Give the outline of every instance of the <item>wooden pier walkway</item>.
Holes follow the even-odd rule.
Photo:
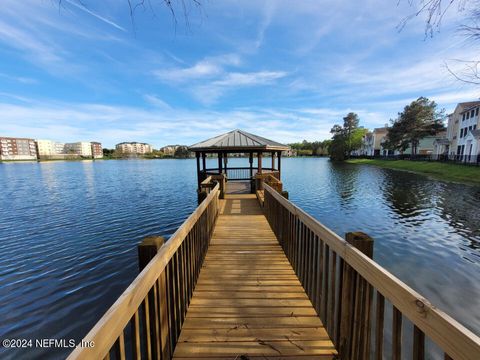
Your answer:
[[[274,189],[265,180],[263,196],[239,194],[223,194],[221,177],[210,184],[201,183],[207,192],[199,206],[173,235],[164,243],[162,237],[149,237],[139,247],[141,272],[85,337],[80,345],[70,354],[69,359],[185,359],[243,360],[250,359],[327,359],[356,360],[407,359],[424,360],[441,349],[444,359],[477,360],[480,353],[480,338],[433,305],[429,301],[372,260],[373,240],[363,233],[348,233],[345,240],[313,218],[283,196],[280,188]]]
[[[331,359],[337,352],[317,314],[269,225],[257,200],[255,195],[241,194],[237,195],[226,195],[226,199],[220,201],[220,214],[212,237],[174,354],[175,359],[191,358],[198,359],[234,359],[243,355],[253,358],[258,357],[270,359],[299,358]]]

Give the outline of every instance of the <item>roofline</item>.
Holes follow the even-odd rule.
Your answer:
[[[188,150],[194,152],[201,152],[210,153],[225,152],[240,153],[249,152],[262,151],[266,152],[271,151],[287,151],[291,148],[287,146],[283,147],[277,146],[251,146],[249,147],[202,147],[198,148],[192,147],[188,147]]]

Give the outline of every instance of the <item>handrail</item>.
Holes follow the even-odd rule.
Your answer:
[[[208,176],[206,179],[201,182],[201,186],[207,186],[211,185],[212,181],[212,176]]]
[[[168,321],[170,327],[177,326],[170,342],[170,350],[172,354],[183,320],[182,312],[186,312],[201,265],[213,230],[214,222],[218,215],[219,184],[217,184],[207,197],[162,247],[154,257],[84,338],[84,343],[93,343],[94,347],[83,347],[77,346],[67,359],[101,359],[108,355],[112,349],[123,357],[125,350],[123,331],[130,321],[136,332],[135,336],[137,349],[137,355],[140,354],[139,323],[150,325],[146,327],[159,332],[164,324],[158,324],[161,314],[158,313],[164,292],[169,292],[173,296],[173,301],[168,297],[163,305],[173,310],[177,317]],[[149,293],[154,294],[155,304],[156,324],[150,324],[148,318]],[[173,278],[174,288],[167,286],[166,291],[160,287],[160,277],[166,273]],[[147,328],[146,334],[147,341],[160,341],[160,339],[150,339],[150,333]],[[178,289],[182,281],[190,286],[188,288]],[[193,234],[192,231],[202,218],[203,221]],[[157,346],[157,352],[163,352],[163,344]],[[184,247],[186,238],[188,242],[188,248]],[[143,322],[138,321],[143,313]],[[142,303],[144,307],[142,313],[141,309]],[[199,252],[203,256],[198,258]],[[204,231],[201,235],[196,234]]]
[[[445,352],[445,358],[475,360],[480,353],[480,338],[451,317],[431,304],[428,300],[304,211],[283,197],[268,184],[264,184],[265,192],[264,208],[266,216],[313,303],[315,304],[319,315],[324,314],[322,319],[339,352],[341,359],[355,358],[354,353],[370,357],[370,318],[372,314],[371,287],[377,291],[376,304],[376,359],[381,359],[383,346],[384,303],[385,298],[393,304],[393,346],[394,358],[399,358],[401,351],[402,313],[414,324],[414,358],[423,359],[424,351],[424,333]],[[359,290],[367,293],[364,309],[357,310],[363,305],[354,302]],[[317,270],[313,274],[305,270],[308,265]],[[362,316],[368,317],[366,325],[361,323]],[[352,287],[351,281],[356,284],[356,288],[347,288],[346,284]],[[355,344],[348,343],[353,335]],[[351,268],[355,274],[346,275]],[[355,314],[346,314],[352,309]],[[360,325],[362,329],[352,328]],[[364,336],[363,343],[360,338]]]

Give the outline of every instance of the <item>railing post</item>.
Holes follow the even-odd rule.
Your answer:
[[[199,206],[208,195],[207,192],[203,189],[202,189],[198,191],[197,192],[197,198],[198,204]]]
[[[339,344],[337,344],[340,359],[370,359],[371,306],[373,293],[372,287],[343,260],[343,274],[341,294],[340,319],[340,329]],[[373,258],[373,239],[363,232],[349,232],[345,236],[347,242],[359,250],[369,258]]]
[[[148,314],[145,314],[150,325],[150,334],[146,334],[150,339],[152,358],[168,359],[171,357],[170,350],[169,328],[168,317],[168,310],[166,292],[166,275],[164,271],[160,276],[156,284],[150,292],[148,296]],[[138,246],[139,271],[142,271],[165,243],[164,237],[158,236],[150,236],[145,238]]]

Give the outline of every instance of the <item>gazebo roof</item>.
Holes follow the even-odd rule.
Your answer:
[[[239,151],[237,152],[257,151],[261,150],[266,151],[282,151],[289,150],[289,146],[237,129],[227,133],[217,136],[190,146],[188,150],[196,152],[212,152],[223,151],[232,152]]]

